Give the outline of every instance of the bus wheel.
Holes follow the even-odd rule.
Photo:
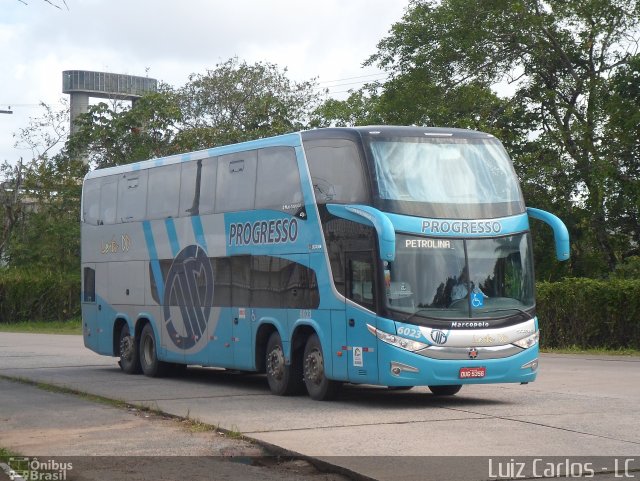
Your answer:
[[[299,393],[302,388],[302,372],[300,363],[292,363],[286,366],[282,345],[281,338],[278,332],[273,332],[269,338],[267,345],[265,362],[267,378],[271,392],[276,395],[290,395]]]
[[[139,374],[141,370],[140,362],[138,354],[138,347],[134,338],[130,335],[129,326],[126,324],[121,328],[119,340],[119,355],[120,359],[118,363],[122,371],[128,374]]]
[[[325,375],[323,353],[319,339],[316,334],[312,334],[308,339],[304,351],[303,360],[304,382],[310,397],[315,400],[331,400],[335,395],[339,385],[336,381],[329,380]]]
[[[140,364],[143,372],[146,376],[153,377],[162,377],[166,375],[168,370],[169,364],[158,360],[157,355],[156,343],[154,333],[151,324],[146,324],[141,333],[140,346]]]
[[[460,391],[462,385],[439,385],[435,386],[428,386],[432,393],[437,396],[449,396],[454,395]]]

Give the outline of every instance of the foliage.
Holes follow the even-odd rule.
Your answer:
[[[182,118],[178,99],[170,87],[161,84],[158,92],[148,94],[135,102],[132,108],[122,109],[118,103],[111,106],[104,102],[90,106],[88,112],[79,116],[75,121],[78,130],[69,140],[67,147],[68,156],[85,159],[98,168],[113,166],[177,153],[178,146],[174,145],[178,124]]]
[[[31,320],[47,321],[52,320],[66,320],[80,316],[80,281],[79,272],[74,274],[62,274],[49,271],[42,271],[31,268],[27,269],[5,269],[0,270],[0,321],[6,323]]]
[[[412,0],[402,20],[395,24],[366,64],[376,64],[387,71],[390,79],[380,85],[366,87],[343,102],[328,101],[319,109],[317,124],[357,124],[370,119],[372,111],[381,122],[390,123],[468,127],[488,131],[498,136],[510,151],[528,203],[551,210],[567,220],[572,235],[574,255],[571,266],[572,275],[604,276],[627,256],[639,253],[640,176],[638,159],[640,140],[639,90],[640,64],[637,48],[640,37],[640,4],[635,0]],[[543,263],[537,267],[544,277],[554,278],[567,272]],[[548,239],[539,235],[536,249],[549,251]],[[503,98],[492,94],[491,87],[502,85]]]
[[[31,149],[33,157],[29,162],[20,161],[14,167],[6,163],[1,167],[5,180],[1,193],[3,206],[3,228],[0,246],[0,258],[2,263],[10,266],[67,272],[76,272],[79,268],[79,210],[82,178],[86,172],[86,166],[79,160],[74,160],[64,153],[49,154],[60,148],[67,135],[69,121],[68,104],[64,103],[59,109],[43,105],[44,112],[42,116],[31,120],[28,126],[19,131],[17,145]]]
[[[568,278],[558,282],[551,283],[543,282],[537,284],[537,307],[543,347],[564,348],[575,346],[582,349],[594,348],[627,349],[640,349],[640,279],[629,280],[615,279],[606,281],[580,278]]]
[[[295,83],[286,78],[286,73],[273,64],[261,63],[250,65],[233,58],[219,65],[204,75],[192,75],[186,85],[177,89],[162,84],[158,91],[136,101],[131,108],[123,108],[119,103],[94,105],[76,120],[78,131],[67,140],[69,120],[68,103],[57,109],[44,104],[42,116],[34,119],[17,134],[17,145],[31,150],[32,160],[11,165],[5,162],[0,173],[4,178],[0,195],[0,221],[2,226],[0,241],[0,265],[64,272],[79,272],[80,236],[79,227],[82,179],[90,167],[101,168],[223,144],[284,133],[305,128],[309,123],[308,114],[320,101],[313,81]]]
[[[187,150],[200,149],[297,131],[309,127],[309,114],[319,103],[321,94],[316,92],[316,84],[314,80],[297,83],[287,79],[286,70],[281,70],[274,64],[260,62],[250,65],[233,57],[203,74],[192,74],[185,86],[176,91],[183,119],[176,140]]]
[[[640,349],[640,279],[625,279],[599,280],[576,278],[568,278],[558,282],[537,282],[537,308],[543,348],[578,349]],[[32,323],[20,328],[41,330],[47,327],[42,322],[77,319],[80,314],[80,284],[79,274],[65,275],[30,270],[7,269],[0,271],[0,323],[14,324],[22,320]]]
[[[102,103],[90,107],[89,112],[79,117],[76,122],[80,130],[70,139],[68,153],[89,159],[91,165],[99,168],[130,163],[136,161],[301,130],[309,125],[308,113],[319,104],[320,95],[315,90],[315,81],[296,83],[286,78],[286,73],[273,64],[259,62],[251,65],[233,58],[202,74],[192,74],[186,84],[178,89],[162,84],[158,92],[146,96],[135,102],[132,108],[122,109]]]
[[[615,270],[611,273],[611,278],[622,279],[633,279],[640,280],[640,256],[632,256],[627,258],[624,262],[617,265]]]

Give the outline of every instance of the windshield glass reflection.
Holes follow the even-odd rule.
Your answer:
[[[398,234],[396,258],[393,262],[385,262],[384,269],[387,308],[400,314],[400,319],[407,320],[407,315],[412,315],[411,322],[419,323],[421,318],[449,319],[503,317],[507,314],[517,314],[534,306],[534,282],[529,233],[489,239],[442,239],[426,238],[413,235]]]

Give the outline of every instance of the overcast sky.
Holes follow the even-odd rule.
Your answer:
[[[62,70],[94,70],[152,77],[175,86],[184,85],[190,73],[202,73],[234,55],[248,62],[267,61],[287,69],[290,79],[302,81],[317,77],[321,87],[328,87],[335,97],[343,97],[346,90],[359,87],[364,81],[383,77],[375,68],[361,68],[362,62],[376,50],[376,45],[388,32],[392,24],[402,17],[408,0],[220,0],[66,0],[69,9],[59,10],[40,0],[0,0],[0,110],[13,109],[14,115],[0,114],[0,161],[7,160],[13,163],[20,157],[30,159],[30,152],[14,148],[13,133],[27,125],[29,117],[37,117],[42,113],[37,104],[42,101],[56,106],[63,96],[62,91]],[[61,5],[63,0],[50,0]]]

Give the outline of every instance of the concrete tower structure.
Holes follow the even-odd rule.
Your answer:
[[[152,78],[110,73],[79,70],[62,71],[63,84],[62,89],[63,93],[70,95],[70,134],[76,133],[75,120],[77,116],[88,111],[90,97],[110,99],[127,100],[134,102],[145,94],[157,91],[157,80]]]

